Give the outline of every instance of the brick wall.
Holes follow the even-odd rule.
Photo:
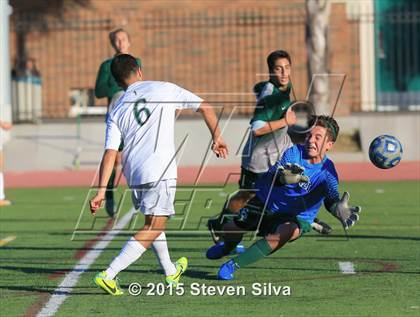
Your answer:
[[[258,81],[266,79],[266,56],[275,49],[285,49],[291,53],[293,60],[293,81],[298,99],[304,99],[308,85],[306,68],[305,27],[305,9],[302,1],[200,1],[151,1],[145,2],[125,0],[112,1],[91,0],[87,8],[76,8],[66,13],[63,18],[45,17],[44,21],[48,28],[42,30],[32,27],[26,38],[26,46],[29,56],[34,58],[43,78],[43,116],[51,118],[67,117],[70,106],[69,90],[77,88],[93,88],[99,63],[114,54],[108,42],[108,32],[117,27],[124,27],[129,31],[132,41],[132,54],[141,57],[144,65],[144,74],[146,79],[171,81],[197,93],[218,105],[228,106],[225,110],[247,115],[252,111],[254,98],[251,93],[252,86]],[[347,19],[345,4],[333,4],[331,17],[330,72],[343,72],[347,74],[347,82],[337,111],[341,115],[360,109],[359,62],[357,24]],[[14,30],[23,20],[13,19],[11,30],[12,66],[16,56],[16,38]],[[106,100],[95,100],[95,105],[106,105]]]

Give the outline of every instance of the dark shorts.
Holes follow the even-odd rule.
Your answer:
[[[254,190],[255,188],[255,182],[265,174],[266,173],[255,173],[250,171],[243,168],[241,168],[241,173],[239,183],[239,188],[245,190]]]
[[[258,231],[257,236],[265,236],[269,234],[275,233],[279,225],[289,222],[293,222],[300,228],[300,236],[311,230],[311,224],[303,220],[296,216],[279,213],[274,214],[269,211],[264,211],[264,205],[256,196],[249,201],[245,207],[241,209],[239,215],[234,219],[234,223],[240,228],[246,231]]]

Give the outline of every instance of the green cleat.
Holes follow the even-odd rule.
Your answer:
[[[109,279],[105,271],[104,271],[97,274],[94,279],[94,283],[108,293],[114,296],[124,295],[123,294],[123,292],[118,283],[117,279]]]
[[[171,286],[177,286],[177,285],[179,282],[181,276],[186,270],[188,266],[188,262],[187,258],[183,257],[182,257],[178,259],[175,264],[176,268],[176,273],[172,275],[167,276],[165,281],[166,281],[167,284]]]

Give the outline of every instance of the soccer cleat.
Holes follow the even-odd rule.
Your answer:
[[[220,221],[217,217],[216,219],[209,219],[207,223],[208,230],[210,231],[211,237],[215,244],[216,244],[220,241],[221,235],[220,237],[221,226]]]
[[[313,223],[311,225],[312,229],[316,231],[321,234],[326,234],[324,235],[330,234],[333,230],[331,226],[330,226],[326,223],[322,221],[317,218],[315,218]]]
[[[218,278],[222,280],[231,280],[234,278],[233,274],[235,271],[235,270],[239,268],[237,264],[232,260],[229,260],[229,261],[223,264],[219,269],[218,274]]]
[[[221,242],[212,246],[207,250],[206,255],[207,258],[212,260],[219,259],[229,254],[229,252],[226,252],[224,249],[224,242]]]
[[[102,271],[96,275],[94,279],[94,283],[108,293],[115,296],[123,295],[123,292],[118,283],[117,279],[109,279],[105,271]]]
[[[176,273],[172,275],[167,276],[165,280],[168,285],[172,286],[176,286],[179,282],[181,276],[186,270],[188,266],[188,261],[186,257],[182,257],[178,259],[175,264],[176,268]]]

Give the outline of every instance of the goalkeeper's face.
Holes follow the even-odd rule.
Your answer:
[[[331,149],[334,143],[327,135],[327,128],[320,126],[314,126],[311,130],[307,135],[305,141],[305,147],[308,157],[315,160],[314,163],[319,162],[322,160],[326,152]]]

